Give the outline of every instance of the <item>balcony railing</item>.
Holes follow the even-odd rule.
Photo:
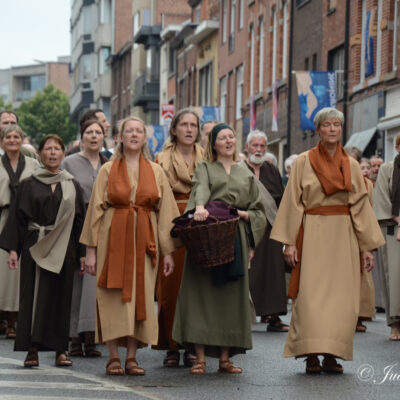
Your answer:
[[[134,106],[142,106],[146,112],[146,110],[158,109],[159,105],[159,76],[149,74],[145,72],[136,79],[134,88],[133,97],[133,102]]]

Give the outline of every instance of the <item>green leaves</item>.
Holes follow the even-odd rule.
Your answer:
[[[64,140],[65,144],[76,138],[77,128],[69,119],[69,98],[61,91],[50,84],[41,91],[38,91],[33,98],[26,102],[23,102],[16,112],[19,118],[19,123],[23,130],[30,138],[33,143],[37,145],[43,137],[49,134],[57,134]]]

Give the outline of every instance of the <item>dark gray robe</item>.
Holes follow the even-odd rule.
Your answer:
[[[255,252],[255,255],[251,263],[251,267],[249,275],[250,290],[255,309],[257,315],[263,316],[275,314],[285,315],[287,312],[287,303],[285,273],[285,267],[282,249],[282,244],[269,238],[273,226],[268,222],[266,230],[262,239]],[[274,199],[278,208],[284,191],[284,189],[281,176],[277,168],[268,162],[264,162],[260,168],[260,174],[259,179]],[[254,173],[253,168],[246,163],[249,169]]]

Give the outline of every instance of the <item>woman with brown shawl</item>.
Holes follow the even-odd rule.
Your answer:
[[[105,373],[112,375],[124,375],[118,353],[118,346],[127,346],[125,373],[131,375],[145,375],[145,370],[137,365],[136,352],[139,344],[157,344],[158,327],[154,304],[154,293],[159,259],[163,256],[164,263],[163,274],[168,277],[173,271],[173,259],[171,254],[177,247],[170,235],[173,219],[180,215],[168,181],[161,167],[147,160],[147,135],[143,121],[133,116],[123,120],[120,126],[120,142],[114,154],[112,162],[106,163],[100,170],[93,189],[80,241],[87,246],[85,263],[87,272],[94,275],[97,271],[97,289],[96,293],[97,315],[96,342],[106,342],[110,354]]]
[[[384,241],[368,199],[368,195],[358,162],[347,156],[340,143],[344,115],[338,110],[331,108],[324,108],[316,114],[314,121],[320,140],[316,147],[302,154],[297,158],[276,217],[270,238],[285,244],[284,254],[286,262],[293,267],[289,289],[289,297],[294,298],[291,322],[283,357],[306,357],[306,373],[343,373],[343,367],[337,363],[336,358],[351,360],[353,356],[353,339],[359,311],[360,299],[360,285],[361,267],[371,271],[373,264],[372,250],[382,245]],[[324,356],[321,368],[318,355]]]
[[[204,151],[198,143],[199,137],[199,116],[192,110],[187,108],[179,111],[174,117],[170,126],[170,143],[157,157],[157,161],[161,166],[166,174],[171,187],[181,215],[186,207],[192,187],[192,179],[197,163],[202,160]],[[175,267],[173,272],[170,276],[166,277],[159,272],[156,291],[158,302],[158,313],[159,331],[158,344],[152,348],[163,350],[168,350],[163,364],[168,367],[178,367],[180,355],[179,350],[180,346],[172,339],[172,328],[177,298],[182,278],[186,248],[182,248],[173,253]],[[196,357],[192,354],[185,352],[183,357],[184,365],[190,367],[194,364]]]
[[[5,153],[1,156],[0,167],[0,232],[3,230],[7,220],[10,207],[15,200],[19,182],[30,176],[35,169],[39,167],[39,163],[34,159],[21,154],[21,146],[25,135],[18,125],[9,125],[0,132],[0,139]],[[7,320],[6,338],[13,339],[16,337],[15,324],[19,307],[19,293],[20,271],[10,271],[7,265],[8,257],[8,253],[0,249],[0,310],[4,310]]]
[[[79,246],[78,238],[82,228],[84,213],[84,205],[79,185],[67,171],[59,169],[65,154],[64,142],[57,135],[47,135],[39,145],[39,155],[44,167],[39,167],[27,178],[20,183],[15,202],[11,209],[4,232],[8,232],[0,236],[0,247],[9,252],[9,267],[15,270],[18,266],[18,255],[21,255],[20,300],[15,351],[28,351],[24,363],[24,367],[35,367],[39,365],[38,351],[56,351],[56,366],[72,366],[72,361],[65,355],[68,348],[71,301],[74,271],[78,269],[83,259],[84,246]]]

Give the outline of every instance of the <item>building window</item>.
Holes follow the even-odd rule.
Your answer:
[[[296,0],[296,7],[299,8],[303,6],[305,4],[311,0]]]
[[[259,44],[259,88],[258,92],[262,93],[263,89],[263,85],[264,65],[264,20],[262,15],[259,20],[260,39]]]
[[[101,0],[100,5],[100,23],[103,24],[110,24],[111,22],[112,4],[112,0]]]
[[[344,45],[342,45],[328,52],[328,70],[336,72],[336,81],[337,85],[336,92],[336,97],[338,101],[343,98],[344,85],[343,83],[344,61],[344,56],[345,54],[344,49]]]
[[[239,0],[239,29],[242,29],[244,24],[244,0]]]
[[[92,6],[84,6],[83,9],[83,33],[86,34],[91,34],[92,32],[92,10]]]
[[[109,67],[107,63],[107,60],[110,54],[110,47],[103,47],[100,49],[99,56],[99,68],[98,66],[99,73],[100,75],[106,73],[110,71]]]
[[[243,65],[241,65],[236,71],[236,118],[237,120],[242,118],[242,114],[243,94]]]
[[[250,27],[250,96],[252,96],[254,92],[254,73],[255,53],[255,37],[254,24],[251,24]]]
[[[212,70],[214,64],[210,63],[199,70],[199,106],[208,106],[212,105],[212,75],[213,77]]]
[[[235,32],[236,12],[236,0],[231,0],[231,11],[230,26],[229,45],[229,52],[233,52],[234,51],[235,43],[234,41],[235,37]]]
[[[227,119],[226,115],[227,105],[227,75],[220,80],[220,107],[221,121],[225,123]]]
[[[283,33],[282,64],[282,78],[286,80],[287,74],[287,64],[288,42],[288,33],[289,19],[288,0],[284,1],[283,10]]]
[[[277,13],[277,9],[275,6],[272,10],[272,80],[271,85],[272,83],[273,85],[277,78],[277,42],[278,24]]]
[[[336,12],[336,6],[337,0],[328,0],[328,14],[333,13],[335,10]]]
[[[199,24],[201,20],[201,5],[198,5],[195,9],[195,15],[194,22],[197,24]]]
[[[317,71],[317,55],[318,54],[314,53],[312,59],[312,69],[313,71]]]
[[[169,74],[171,74],[175,73],[175,65],[176,67],[175,58],[176,60],[175,53],[175,49],[171,47],[169,47],[169,61],[168,66],[169,64],[169,68],[168,70]]]
[[[304,61],[304,70],[307,71],[309,70],[309,59],[307,56]]]
[[[139,11],[134,15],[133,20],[133,39],[138,32],[140,27],[140,13]],[[134,50],[138,48],[138,43],[134,43],[133,48]]]
[[[81,56],[81,81],[90,81],[92,78],[92,73],[91,56],[90,54],[86,54]]]
[[[7,83],[2,83],[4,84],[0,84],[0,97],[2,97],[5,104],[9,102],[9,84]]]
[[[142,26],[150,26],[151,24],[151,10],[149,9],[142,9]]]
[[[222,37],[222,43],[225,43],[227,39],[227,15],[228,11],[227,8],[227,4],[228,0],[222,0],[223,2],[222,6],[223,8],[223,18]]]
[[[147,80],[150,80],[151,78],[152,59],[152,49],[151,47],[146,50],[146,76]]]

